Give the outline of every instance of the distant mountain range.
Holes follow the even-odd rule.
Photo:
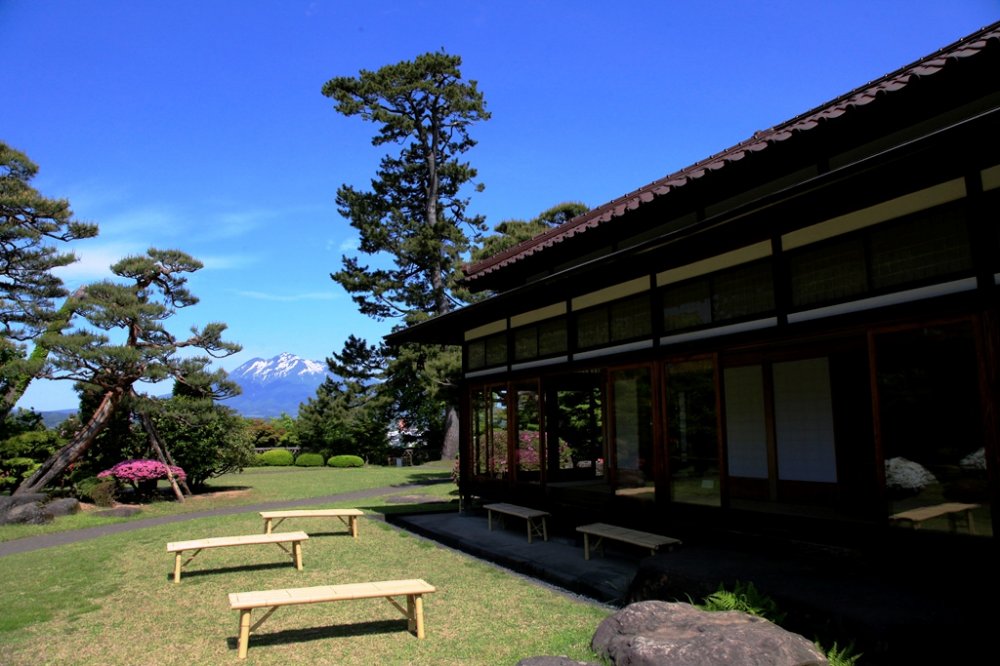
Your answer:
[[[330,374],[324,363],[303,359],[291,353],[283,353],[270,359],[253,358],[227,374],[229,378],[239,384],[242,390],[241,395],[220,402],[247,417],[274,418],[286,412],[293,417],[297,415],[299,405],[315,395],[318,388]]]
[[[239,396],[219,402],[246,417],[273,418],[285,413],[296,417],[300,405],[315,395],[318,388],[328,376],[334,377],[326,368],[325,363],[304,359],[290,353],[283,353],[270,359],[253,358],[228,373],[228,377],[240,385],[242,392]],[[76,413],[76,409],[40,412],[47,426],[53,427],[69,416]]]

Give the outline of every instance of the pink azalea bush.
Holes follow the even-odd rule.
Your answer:
[[[144,488],[148,488],[155,485],[156,480],[163,478],[168,478],[168,466],[157,460],[140,459],[123,461],[106,470],[99,473],[98,478],[112,477],[120,481],[128,482],[137,492]],[[186,479],[186,473],[182,468],[170,465],[169,469],[175,477],[182,480]]]

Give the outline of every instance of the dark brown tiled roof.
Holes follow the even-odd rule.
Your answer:
[[[1000,21],[930,55],[772,128],[756,132],[749,139],[603,205],[485,260],[465,266],[466,281],[471,282],[538,253],[561,242],[611,221],[701,177],[708,172],[719,170],[751,153],[762,151],[799,133],[814,129],[823,121],[839,117],[855,108],[867,105],[880,96],[902,90],[914,80],[937,73],[951,60],[975,56],[992,40],[1000,40]]]

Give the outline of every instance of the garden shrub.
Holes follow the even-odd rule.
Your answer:
[[[115,479],[111,477],[106,477],[102,479],[95,476],[91,476],[80,480],[75,485],[76,494],[81,500],[89,501],[98,506],[103,507],[108,507],[113,506],[117,489]]]
[[[0,461],[0,490],[13,490],[25,479],[31,476],[41,463],[26,457],[17,457]]]
[[[361,457],[354,455],[337,455],[331,457],[327,462],[328,466],[340,468],[360,467],[364,467],[364,461]]]
[[[291,466],[294,462],[294,457],[292,453],[286,449],[276,448],[265,452],[257,456],[258,464],[262,466]]]
[[[123,461],[108,469],[101,472],[97,475],[99,479],[111,478],[129,483],[139,496],[147,496],[154,490],[159,479],[168,478],[168,466],[157,460],[140,459]],[[175,477],[182,480],[186,478],[186,474],[182,468],[171,465],[169,469]]]
[[[324,465],[324,459],[321,453],[302,453],[297,457],[296,457],[293,465],[303,467],[320,467]]]
[[[187,472],[187,484],[193,488],[203,487],[209,479],[230,473],[237,473],[254,464],[256,455],[249,431],[243,418],[230,408],[213,404],[211,400],[176,395],[168,400],[161,401],[160,410],[153,417],[159,435],[171,452],[175,462]]]

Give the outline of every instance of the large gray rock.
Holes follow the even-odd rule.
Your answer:
[[[79,500],[72,498],[58,498],[45,503],[44,508],[54,516],[60,516],[71,515],[79,512],[81,508]]]
[[[39,493],[30,493],[21,495],[0,497],[0,525],[27,522],[38,524],[38,521],[47,522],[38,514],[40,505],[47,499],[46,495]],[[22,509],[18,507],[29,506],[34,508]]]
[[[598,655],[617,665],[640,666],[714,666],[729,665],[752,666],[828,666],[826,658],[804,637],[787,631],[766,620],[740,612],[704,612],[689,604],[658,601],[643,601],[628,606],[605,619],[598,627],[592,640],[592,647]]]
[[[523,659],[517,662],[516,666],[600,666],[594,662],[582,662],[563,656],[536,656]]]
[[[8,509],[3,515],[0,515],[0,524],[43,524],[51,522],[54,517],[40,502],[32,502],[20,504]]]

